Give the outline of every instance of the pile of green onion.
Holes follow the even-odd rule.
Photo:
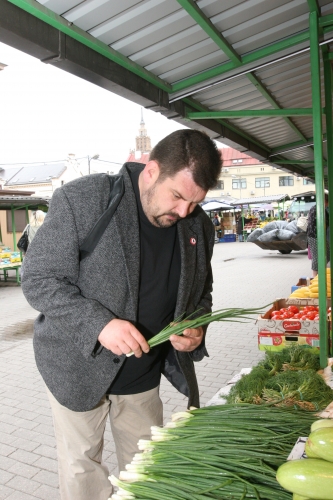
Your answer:
[[[171,422],[163,428],[152,427],[152,441],[139,441],[139,449],[144,452],[136,454],[131,464],[126,466],[127,471],[121,471],[118,480],[115,476],[110,477],[111,483],[119,489],[111,496],[112,500],[203,500],[210,499],[231,500],[260,499],[271,500],[291,500],[291,494],[281,488],[275,478],[278,467],[285,462],[298,437],[308,435],[313,421],[317,418],[313,413],[267,406],[258,406],[247,404],[227,404],[182,412],[174,415]]]
[[[248,316],[262,314],[270,304],[261,308],[250,308],[246,309],[238,308],[230,308],[222,309],[204,314],[197,317],[193,318],[194,315],[198,315],[198,311],[197,311],[186,318],[179,318],[165,327],[164,329],[149,340],[148,343],[151,348],[169,340],[171,335],[182,335],[184,330],[190,328],[198,328],[209,324],[212,322],[220,321],[237,322],[244,322],[241,320],[249,320],[254,319]],[[133,352],[127,354],[127,356],[131,356]]]

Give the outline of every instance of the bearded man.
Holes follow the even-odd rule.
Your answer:
[[[55,191],[45,220],[28,250],[24,264],[23,291],[29,303],[40,312],[35,324],[34,343],[36,363],[45,383],[52,410],[57,446],[61,500],[107,500],[112,491],[107,468],[102,462],[103,438],[108,415],[116,447],[119,470],[123,470],[136,453],[139,439],[150,439],[150,426],[163,424],[162,404],[159,395],[161,373],[182,393],[188,396],[188,405],[199,407],[199,392],[193,363],[208,355],[205,346],[205,328],[185,329],[182,336],[171,336],[170,341],[150,350],[147,341],[171,322],[183,315],[208,313],[212,306],[212,281],[211,260],[214,242],[214,228],[209,218],[199,205],[204,199],[208,190],[216,186],[221,170],[221,156],[215,144],[205,133],[194,130],[178,130],[160,141],[152,151],[147,164],[127,163],[121,168],[119,179],[124,187],[121,199],[105,229],[94,242],[94,250],[80,259],[82,244],[113,201],[110,197],[110,176],[103,174],[90,175],[70,182]],[[126,357],[133,350],[134,356]]]

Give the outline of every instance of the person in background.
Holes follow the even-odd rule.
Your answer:
[[[221,231],[220,219],[217,213],[215,213],[212,221],[214,226],[216,237],[217,238],[222,237],[220,236],[221,232],[220,229]]]
[[[31,216],[29,220],[29,224],[27,225],[28,237],[29,245],[30,245],[34,238],[37,232],[43,223],[46,215],[43,211],[39,210],[37,210],[31,214]]]
[[[243,242],[244,241],[243,232],[243,218],[241,214],[240,214],[237,219],[236,227],[236,231],[238,236],[238,240],[239,242]],[[244,225],[245,223],[245,217],[244,219]]]
[[[312,265],[311,266],[314,278],[318,273],[318,256],[317,233],[317,222],[316,205],[313,205],[310,210],[308,216],[307,236],[308,244],[312,261]],[[329,194],[325,193],[324,204],[325,202],[325,219],[326,251],[326,263],[330,262],[330,255],[329,232],[329,224],[328,201],[328,195]]]
[[[171,336],[169,341],[150,350],[148,340],[178,317],[208,313],[212,307],[212,279],[211,260],[215,237],[214,226],[200,206],[208,190],[216,186],[222,167],[221,155],[214,142],[203,132],[185,129],[174,132],[160,141],[152,150],[147,164],[125,163],[120,172],[124,185],[124,193],[108,225],[93,252],[82,261],[79,257],[80,245],[109,204],[110,190],[109,175],[97,174],[82,177],[66,184],[54,192],[46,219],[33,241],[26,258],[22,288],[28,302],[41,313],[35,322],[34,347],[37,366],[45,382],[52,410],[57,444],[61,500],[107,500],[112,492],[107,468],[102,461],[104,430],[109,415],[116,448],[119,470],[123,470],[138,450],[138,439],[150,439],[152,425],[163,426],[163,412],[159,389],[161,373],[182,393],[188,397],[188,406],[199,406],[199,392],[193,363],[208,355],[205,346],[205,328],[184,329],[182,336]]]

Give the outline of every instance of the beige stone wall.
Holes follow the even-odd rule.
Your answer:
[[[209,191],[207,197],[218,197],[227,195],[237,199],[241,198],[245,198],[287,194],[291,197],[300,193],[315,190],[315,184],[303,184],[303,178],[297,176],[273,167],[269,165],[260,164],[256,165],[238,165],[236,166],[223,167],[220,178],[224,184],[224,188]],[[279,181],[280,177],[286,177],[289,176],[293,178],[293,186],[280,186]],[[269,187],[256,187],[256,179],[261,178],[269,178]],[[233,188],[233,180],[240,179],[246,179],[246,188]]]
[[[14,249],[13,240],[13,233],[9,233],[7,232],[7,228],[6,211],[4,210],[0,210],[0,223],[2,239],[2,243],[7,247],[8,247],[13,251],[18,249]],[[17,232],[16,235],[16,242],[18,241],[22,234],[21,232]]]

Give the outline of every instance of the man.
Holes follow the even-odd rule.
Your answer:
[[[79,248],[89,231],[106,209],[110,192],[109,177],[103,173],[81,178],[67,184],[55,191],[47,217],[27,253],[22,287],[29,303],[41,312],[35,323],[34,347],[37,365],[46,385],[52,409],[57,443],[61,500],[107,500],[111,493],[107,469],[102,462],[103,438],[107,418],[109,414],[120,471],[132,460],[139,439],[149,439],[151,425],[162,425],[162,405],[159,395],[160,375],[164,374],[178,390],[189,397],[189,405],[199,406],[198,390],[193,361],[200,361],[206,354],[203,328],[184,330],[183,337],[172,336],[168,342],[150,350],[147,340],[181,315],[202,314],[211,310],[212,273],[210,263],[214,241],[214,228],[206,214],[198,205],[205,197],[207,191],[216,185],[221,169],[221,155],[212,140],[204,133],[193,130],[180,130],[171,134],[156,145],[147,164],[126,163],[121,170],[126,189],[115,212],[92,254],[80,261]],[[132,350],[136,356],[125,357]]]

